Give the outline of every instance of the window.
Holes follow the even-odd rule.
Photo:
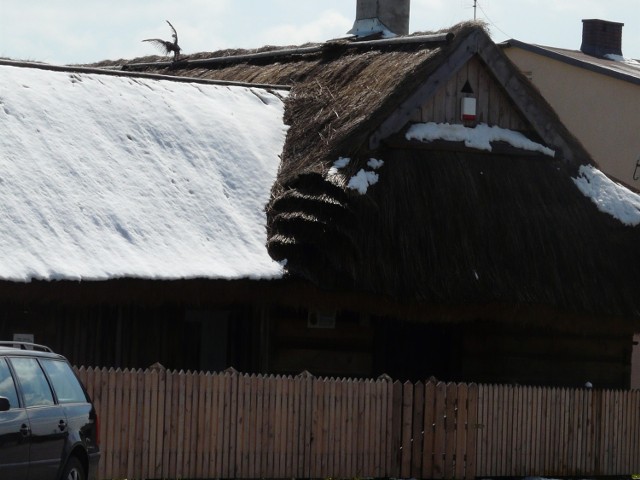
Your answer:
[[[65,361],[43,359],[41,361],[44,368],[51,381],[59,403],[75,403],[88,401],[82,388],[70,367]]]
[[[14,381],[9,368],[4,358],[0,358],[0,396],[8,399],[10,403],[11,408],[17,408],[19,404]]]
[[[44,373],[35,358],[21,358],[13,357],[11,361],[22,389],[23,394],[26,407],[44,406],[53,405],[54,401],[52,393]]]

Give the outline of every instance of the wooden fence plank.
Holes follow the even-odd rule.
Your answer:
[[[479,387],[475,384],[470,384],[468,388],[467,412],[467,431],[465,463],[465,474],[464,478],[467,480],[475,479],[477,475],[477,458],[479,439],[479,434],[482,430],[479,424],[479,409],[480,405],[479,398]]]
[[[249,410],[248,423],[246,431],[248,436],[248,467],[248,473],[251,478],[261,477],[261,468],[262,444],[260,436],[263,429],[263,419],[261,415],[262,403],[262,386],[264,382],[255,375],[249,376],[249,402],[247,403]]]
[[[411,442],[413,419],[413,395],[414,385],[410,382],[405,382],[403,386],[402,401],[402,447],[401,476],[404,478],[410,478],[411,474]]]
[[[423,457],[422,453],[424,448],[423,443],[425,395],[425,387],[422,382],[418,382],[414,385],[413,398],[413,409],[411,445],[411,462],[410,477],[415,478],[420,477],[422,468],[422,461]]]
[[[465,478],[465,460],[467,440],[468,406],[468,386],[464,384],[457,385],[458,395],[456,406],[455,431],[456,443],[454,462],[455,462],[454,478],[459,479]]]
[[[211,450],[209,456],[209,477],[215,477],[222,474],[220,459],[219,441],[221,434],[221,420],[223,408],[223,402],[220,397],[220,384],[223,378],[219,375],[212,375],[210,382],[211,386],[211,429],[209,442]]]
[[[513,447],[512,439],[513,435],[513,413],[515,408],[514,399],[515,389],[511,386],[505,386],[505,394],[502,405],[502,416],[503,426],[501,447],[501,451],[500,455],[502,459],[501,468],[502,475],[506,475],[506,472],[512,471]]]
[[[454,383],[448,383],[445,390],[446,400],[445,416],[444,420],[445,426],[445,445],[444,468],[444,474],[445,478],[452,478],[454,473],[454,457],[456,449],[456,429],[455,424],[457,397],[457,385]]]
[[[306,430],[305,425],[305,392],[301,377],[299,375],[292,378],[294,393],[293,445],[292,456],[293,467],[291,472],[296,476],[304,475],[304,454],[305,434]]]
[[[105,451],[106,461],[106,473],[107,477],[114,477],[114,451],[117,446],[115,443],[115,426],[118,413],[115,408],[116,398],[115,386],[116,380],[116,371],[112,368],[110,368],[107,373],[106,382],[106,387],[108,398],[108,408],[112,415],[110,420],[107,425],[107,446]],[[148,450],[144,453],[148,454]]]
[[[336,416],[335,425],[334,458],[334,463],[335,475],[339,478],[344,478],[348,475],[346,467],[346,438],[346,422],[347,418],[346,411],[346,399],[344,396],[344,388],[345,384],[344,380],[335,381],[335,406]]]
[[[362,382],[364,389],[363,397],[364,399],[364,413],[363,448],[363,476],[368,477],[372,476],[370,464],[371,460],[371,453],[372,441],[371,437],[372,427],[372,417],[371,413],[372,409],[371,400],[371,390],[372,384],[371,380],[363,380]]]
[[[429,381],[425,384],[424,391],[424,398],[423,433],[422,473],[420,478],[431,478],[433,474],[434,448],[435,436],[435,392],[436,386],[434,382]]]
[[[127,423],[129,428],[128,433],[123,445],[127,453],[126,462],[123,466],[124,470],[118,474],[124,474],[127,478],[135,476],[134,464],[134,460],[136,456],[135,448],[136,426],[136,419],[137,409],[135,407],[137,403],[137,371],[127,370],[123,387],[129,390],[128,401],[129,408],[126,414]]]
[[[489,390],[489,396],[490,402],[488,406],[487,425],[487,446],[486,457],[487,467],[486,471],[488,475],[499,475],[499,471],[497,467],[498,458],[497,445],[500,430],[498,424],[500,410],[498,404],[499,390],[499,386],[492,386]]]
[[[202,456],[201,460],[202,464],[202,478],[211,478],[211,453],[212,449],[211,442],[211,432],[213,428],[212,423],[212,391],[213,389],[211,373],[207,371],[202,375],[201,388],[202,399],[201,408],[203,416],[201,420],[202,422],[201,440],[202,444]]]
[[[389,476],[395,477],[399,477],[401,473],[401,466],[402,424],[402,401],[403,385],[398,381],[393,382],[392,395],[392,411],[393,423],[392,428],[391,459],[391,464],[390,469],[393,474]]]
[[[359,475],[363,475],[363,464],[364,458],[363,453],[364,445],[363,432],[364,428],[363,427],[364,401],[363,397],[364,393],[364,386],[361,380],[354,380],[353,390],[354,394],[353,401],[354,423],[353,421],[354,435],[355,439],[353,443],[355,448],[353,459],[354,471]]]
[[[527,477],[528,463],[527,453],[531,448],[530,444],[531,434],[530,429],[531,423],[531,419],[533,415],[531,389],[526,387],[517,387],[518,399],[518,421],[516,429],[518,446],[518,458],[517,456],[518,465],[516,470],[520,476]]]
[[[385,385],[385,400],[386,404],[385,413],[385,446],[385,465],[383,477],[390,477],[393,471],[392,465],[393,465],[392,459],[393,453],[393,383],[391,378],[385,375],[384,381]]]
[[[370,445],[370,452],[369,469],[371,477],[377,477],[379,468],[380,430],[380,424],[381,420],[380,411],[380,400],[378,386],[378,382],[374,380],[370,380],[371,396],[371,419],[370,436],[371,440]]]
[[[344,447],[346,459],[345,469],[349,474],[355,470],[356,461],[355,460],[356,452],[354,439],[356,435],[356,426],[355,424],[357,416],[356,408],[354,404],[354,387],[352,379],[347,379],[345,384],[346,390],[346,395],[345,402],[346,406],[345,431],[347,441]]]
[[[446,412],[446,384],[438,381],[435,391],[436,395],[434,421],[435,425],[434,434],[434,450],[433,473],[433,478],[439,479],[444,477],[445,472],[445,468],[446,430],[445,418]]]
[[[478,385],[478,416],[477,425],[476,456],[476,474],[479,476],[483,476],[487,470],[485,463],[485,459],[487,455],[487,417],[487,413],[489,398],[489,387],[485,385]]]
[[[634,433],[632,437],[632,447],[631,453],[632,459],[631,471],[639,475],[640,475],[640,456],[636,452],[637,445],[640,445],[640,390],[634,390],[632,393],[633,400],[631,409],[632,415],[632,422]]]
[[[313,378],[311,374],[308,374],[303,377],[304,407],[305,411],[304,422],[304,440],[303,444],[304,448],[304,457],[302,462],[304,466],[304,473],[307,478],[311,476],[312,441],[313,419],[312,413],[313,403]]]
[[[299,413],[299,397],[296,389],[296,385],[294,380],[291,376],[287,376],[287,385],[288,397],[287,412],[289,412],[288,422],[287,447],[287,459],[286,472],[291,473],[296,471],[296,465],[298,438]]]

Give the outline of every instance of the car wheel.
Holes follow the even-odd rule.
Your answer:
[[[75,457],[73,456],[69,458],[62,475],[60,480],[86,480],[86,475],[83,467],[80,461]]]

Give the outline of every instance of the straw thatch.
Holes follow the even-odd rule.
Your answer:
[[[485,305],[544,305],[572,312],[640,317],[640,236],[638,227],[627,227],[601,212],[577,190],[572,180],[581,164],[592,162],[583,148],[569,133],[545,101],[490,40],[482,25],[467,22],[449,30],[456,36],[443,41],[353,48],[344,41],[331,43],[302,53],[246,60],[240,55],[252,52],[222,52],[211,57],[233,56],[234,60],[200,67],[188,62],[166,68],[167,73],[213,79],[291,85],[284,121],[290,126],[278,178],[268,210],[269,253],[277,260],[286,260],[288,271],[326,289],[379,294],[403,304],[452,306]],[[476,46],[481,57],[531,127],[530,135],[558,150],[556,159],[514,152],[503,155],[473,152],[461,148],[427,149],[409,144],[371,146],[370,136],[420,85],[453,57],[463,55],[470,45]],[[346,187],[346,179],[364,167],[371,156],[385,161],[378,183],[362,196]],[[353,158],[340,177],[329,178],[327,171],[340,155]],[[158,70],[139,61],[129,69]]]

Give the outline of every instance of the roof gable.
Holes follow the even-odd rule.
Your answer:
[[[456,124],[463,123],[461,115],[461,102],[463,98],[474,98],[477,102],[476,118],[475,122],[523,132],[527,131],[534,133],[531,126],[511,101],[502,86],[495,80],[479,58],[475,55],[464,65],[442,86],[426,101],[419,106],[412,117],[413,122],[430,122]],[[466,86],[470,91],[464,92]]]
[[[267,255],[264,206],[276,175],[286,130],[282,120],[283,98],[266,90],[72,72],[53,71],[2,65],[0,69],[1,98],[0,107],[0,148],[1,180],[0,199],[4,212],[0,219],[0,279],[23,281],[34,279],[106,279],[124,277],[173,279],[180,278],[269,278],[280,275],[280,266]]]
[[[477,93],[479,121],[495,126],[528,132],[532,136],[539,138],[549,147],[560,152],[560,158],[576,167],[582,162],[588,161],[589,155],[564,126],[542,95],[535,89],[492,41],[483,28],[475,28],[462,37],[450,47],[439,53],[440,61],[434,60],[435,67],[426,72],[424,81],[410,92],[392,113],[382,120],[371,136],[369,143],[372,149],[378,148],[381,141],[401,131],[408,123],[418,121],[452,122],[461,123],[459,102],[463,95],[462,91],[467,81]]]

